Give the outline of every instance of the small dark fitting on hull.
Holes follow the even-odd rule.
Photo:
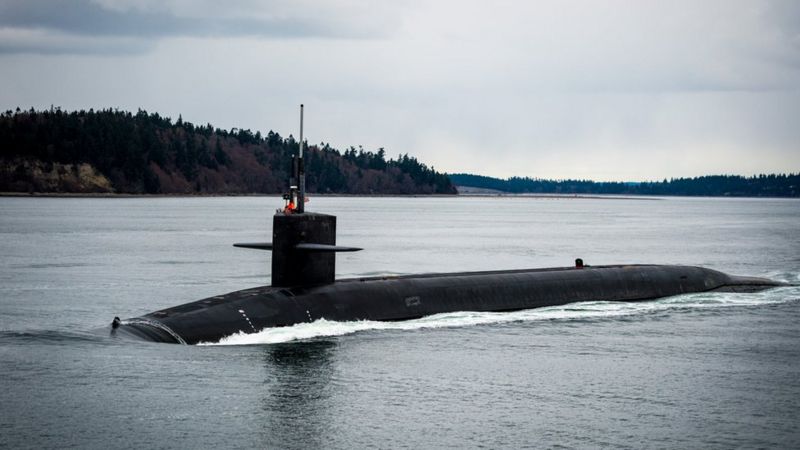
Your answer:
[[[270,327],[282,327],[323,319],[334,321],[397,321],[454,311],[511,311],[597,300],[635,302],[695,292],[754,292],[786,284],[762,278],[732,276],[718,271],[699,267],[668,265],[630,265],[586,266],[579,258],[573,267],[416,275],[335,280],[335,253],[362,250],[336,245],[336,216],[306,212],[301,106],[300,151],[293,161],[289,192],[284,195],[285,207],[274,214],[272,242],[233,244],[238,247],[272,251],[272,285],[238,291],[150,313],[140,317],[124,320],[114,317],[111,333],[129,335],[151,341],[190,344],[213,342],[237,333],[254,333]]]

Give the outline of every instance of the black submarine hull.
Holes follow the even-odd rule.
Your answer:
[[[282,327],[324,319],[332,321],[392,321],[412,319],[440,313],[463,311],[512,311],[587,301],[612,301],[635,302],[682,294],[702,292],[754,292],[783,285],[768,279],[732,276],[718,271],[698,267],[670,265],[619,265],[436,274],[345,279],[317,286],[285,287],[263,286],[208,298],[115,323],[115,332],[128,334],[151,341],[190,344],[214,342],[236,333],[254,333],[270,327]]]

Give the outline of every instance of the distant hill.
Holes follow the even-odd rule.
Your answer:
[[[265,136],[242,129],[221,130],[210,125],[195,125],[180,118],[173,122],[170,118],[140,110],[136,114],[113,109],[65,112],[58,108],[42,111],[16,109],[0,114],[0,192],[59,192],[72,193],[105,192],[144,194],[188,194],[280,193],[286,190],[292,155],[297,154],[298,144],[292,136],[285,138],[271,131]],[[388,160],[383,149],[373,152],[351,147],[343,152],[324,144],[308,146],[305,155],[308,191],[314,193],[375,194],[456,194],[455,188],[447,177],[406,154]]]
[[[512,193],[572,194],[658,195],[663,196],[741,196],[764,197],[800,197],[800,174],[775,174],[746,177],[731,175],[716,175],[691,178],[679,178],[654,182],[597,182],[586,180],[551,180],[515,177],[502,179],[470,174],[448,174],[454,185]]]

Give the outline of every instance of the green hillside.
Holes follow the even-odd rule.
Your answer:
[[[286,189],[291,158],[298,151],[298,144],[292,136],[284,137],[271,131],[265,135],[245,129],[222,130],[211,125],[197,125],[140,110],[136,114],[113,109],[65,112],[58,108],[43,111],[7,111],[0,115],[0,192],[62,192],[69,193],[108,192],[142,194],[193,194],[280,193]],[[385,150],[367,151],[353,147],[341,152],[324,143],[308,146],[305,156],[308,192],[315,193],[374,194],[454,194],[455,190],[447,176],[405,154],[387,160]]]

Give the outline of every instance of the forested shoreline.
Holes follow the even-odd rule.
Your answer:
[[[622,195],[691,196],[800,197],[800,174],[765,174],[748,177],[733,175],[714,175],[691,178],[676,178],[653,182],[598,182],[587,180],[552,180],[522,177],[514,177],[503,179],[463,173],[448,175],[453,184],[508,193],[520,194],[524,193],[539,194],[597,194]]]
[[[272,130],[265,135],[246,129],[223,130],[210,124],[200,125],[140,110],[135,113],[111,109],[66,112],[57,107],[42,111],[17,109],[0,113],[0,192],[54,194],[192,194],[215,195],[246,194],[278,194],[286,189],[291,158],[297,153],[298,144],[293,136],[284,137]],[[800,197],[800,174],[765,174],[748,177],[733,175],[715,175],[642,182],[599,182],[588,180],[553,180],[524,177],[502,179],[471,174],[443,174],[404,153],[388,160],[385,149],[370,151],[352,147],[342,151],[322,143],[306,147],[307,190],[312,193],[362,195],[405,195],[456,194],[456,185],[509,193],[714,196]]]
[[[293,136],[283,137],[272,130],[265,135],[245,129],[222,130],[209,124],[199,125],[140,110],[134,113],[112,109],[66,112],[57,107],[42,111],[18,109],[0,114],[0,192],[59,193],[188,194],[275,194],[286,190],[292,156],[297,153],[298,143]],[[305,157],[308,191],[314,193],[364,194],[456,194],[447,176],[405,154],[387,160],[386,150],[369,151],[352,147],[342,152],[323,143],[307,146]]]

